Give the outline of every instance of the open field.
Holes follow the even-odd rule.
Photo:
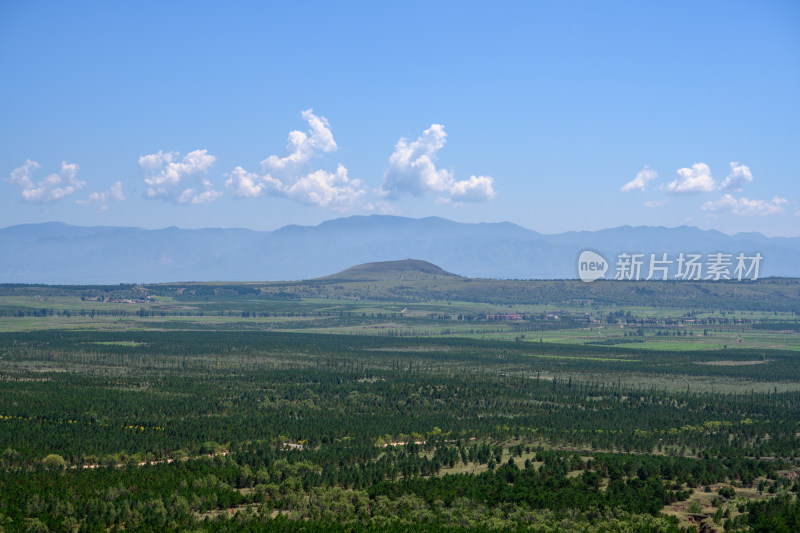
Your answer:
[[[631,530],[670,531],[693,528],[763,531],[797,520],[800,465],[800,338],[797,302],[766,311],[760,293],[780,302],[799,286],[794,280],[747,285],[746,294],[716,310],[715,303],[729,296],[727,287],[688,308],[645,306],[634,289],[608,284],[576,302],[569,282],[529,282],[522,295],[508,292],[513,283],[481,281],[471,295],[488,293],[486,301],[430,298],[459,280],[414,280],[396,302],[387,297],[399,291],[388,282],[356,282],[99,287],[2,286],[0,298],[0,524],[8,530],[153,531],[176,529],[282,531],[295,529],[388,530],[458,528],[563,531]],[[547,293],[551,304],[524,299],[523,295]],[[679,285],[690,296],[699,288]]]

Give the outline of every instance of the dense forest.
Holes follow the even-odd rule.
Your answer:
[[[521,309],[508,321],[499,318],[505,309],[445,300],[412,315],[410,304],[297,298],[262,299],[260,293],[218,294],[187,310],[187,298],[156,296],[139,287],[62,287],[5,286],[0,308],[6,312],[0,326],[0,531],[406,531],[410,530],[649,531],[800,531],[800,442],[800,396],[796,318],[792,311],[775,314],[677,314],[652,308],[597,308],[600,324],[575,319],[579,305],[554,314],[538,308]],[[743,312],[758,312],[758,305],[746,304]]]

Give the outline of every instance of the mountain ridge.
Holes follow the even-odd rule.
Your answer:
[[[760,276],[800,276],[800,237],[769,237],[753,232],[728,235],[717,230],[705,230],[692,226],[624,226],[591,231],[574,231],[545,235],[510,222],[461,223],[439,217],[411,218],[388,215],[359,215],[328,220],[314,226],[288,225],[268,232],[241,228],[210,228],[182,229],[174,226],[158,229],[106,226],[76,226],[59,222],[15,225],[0,229],[0,283],[142,283],[188,281],[255,281],[315,279],[356,265],[415,257],[466,277],[509,279],[576,279],[578,256],[583,249],[594,249],[612,263],[619,252],[656,253],[760,253],[765,257]]]
[[[436,216],[431,216],[419,218],[406,217],[395,215],[354,215],[327,220],[315,225],[288,224],[272,230],[259,230],[241,227],[216,227],[212,226],[196,228],[183,228],[175,225],[156,228],[145,228],[138,226],[109,226],[105,225],[87,226],[56,221],[14,224],[0,228],[0,232],[14,231],[23,228],[59,227],[64,228],[79,228],[97,230],[101,229],[155,231],[175,230],[186,231],[204,231],[208,230],[227,231],[239,231],[263,234],[276,232],[292,228],[309,229],[324,227],[334,222],[355,219],[372,219],[381,218],[418,221],[439,220],[448,222],[455,225],[472,226],[510,226],[539,236],[552,237],[573,234],[592,234],[616,230],[660,229],[667,230],[695,230],[699,232],[716,234],[726,237],[755,237],[763,239],[790,240],[800,240],[800,235],[791,237],[781,236],[769,237],[759,232],[754,231],[729,234],[717,229],[704,229],[694,226],[684,224],[677,226],[649,225],[623,225],[595,230],[569,230],[557,233],[541,233],[510,221],[488,222],[459,222]]]

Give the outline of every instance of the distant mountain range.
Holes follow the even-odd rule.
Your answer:
[[[373,215],[334,219],[315,226],[289,225],[274,231],[255,231],[244,229],[181,229],[174,227],[156,230],[124,227],[80,227],[59,223],[26,224],[0,229],[0,283],[94,284],[141,283],[185,281],[254,281],[310,279],[325,276],[362,263],[412,258],[428,261],[447,271],[463,276],[510,279],[577,279],[577,263],[580,252],[588,248],[606,257],[612,269],[620,252],[677,256],[678,252],[762,254],[759,277],[774,276],[800,277],[800,238],[769,238],[757,233],[742,233],[730,236],[717,231],[684,226],[674,228],[625,226],[611,229],[545,235],[508,222],[467,224],[436,217],[417,219],[393,216]]]

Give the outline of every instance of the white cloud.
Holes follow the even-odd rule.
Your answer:
[[[725,194],[720,200],[706,202],[702,207],[703,210],[713,213],[721,211],[730,211],[734,214],[739,215],[754,215],[763,216],[783,213],[783,206],[788,202],[786,199],[775,196],[771,201],[749,199],[745,197],[735,198],[729,194]]]
[[[658,174],[655,170],[651,169],[647,166],[645,166],[639,171],[634,179],[622,186],[620,190],[623,192],[628,192],[636,190],[643,191],[645,190],[648,183],[658,178]]]
[[[211,202],[220,197],[223,193],[215,190],[212,183],[207,180],[202,180],[201,184],[202,184],[203,191],[199,192],[197,188],[185,188],[175,202],[179,204],[185,204],[189,203],[194,204],[198,204]]]
[[[745,183],[751,182],[753,179],[751,171],[749,167],[737,162],[730,162],[731,172],[725,179],[720,186],[720,190],[729,190],[740,191]]]
[[[60,172],[52,174],[35,183],[32,177],[33,172],[40,167],[38,163],[28,159],[22,166],[15,169],[6,181],[20,188],[23,201],[33,203],[42,203],[53,202],[71,194],[85,186],[85,182],[77,179],[78,165],[62,162]]]
[[[455,182],[450,189],[450,197],[453,201],[460,202],[479,202],[492,199],[496,194],[493,188],[493,178],[488,176],[472,176],[467,180],[463,180]]]
[[[437,170],[435,166],[436,154],[446,143],[446,134],[442,125],[433,124],[416,141],[409,143],[407,139],[401,138],[395,146],[395,150],[389,158],[390,167],[384,173],[382,188],[388,197],[394,199],[406,193],[421,197],[429,193],[446,191],[451,185],[454,179],[452,173],[445,169]]]
[[[252,198],[268,195],[285,197],[304,204],[344,211],[354,208],[366,193],[360,180],[349,178],[347,169],[340,164],[334,173],[323,170],[312,169],[311,160],[338,149],[332,134],[329,123],[325,118],[314,115],[313,110],[309,109],[302,112],[302,118],[308,122],[309,132],[291,131],[288,138],[287,155],[283,157],[272,155],[261,162],[262,174],[250,172],[240,166],[235,168],[228,176],[226,187],[234,192],[235,197]]]
[[[290,177],[297,174],[311,159],[325,153],[336,151],[338,147],[335,142],[328,122],[325,118],[314,115],[312,108],[302,112],[302,118],[308,122],[309,126],[308,133],[295,130],[290,132],[287,147],[288,155],[282,158],[272,155],[261,162],[262,168],[265,172],[278,174],[285,173]]]
[[[258,197],[266,192],[267,183],[260,174],[248,172],[239,165],[229,175],[228,180],[226,180],[226,187],[233,191],[234,195],[238,197]]]
[[[709,192],[715,190],[715,183],[712,177],[709,166],[701,162],[693,165],[692,168],[682,168],[677,171],[678,177],[673,181],[667,184],[665,188],[669,192],[679,194],[684,194],[702,192]]]
[[[302,177],[289,186],[282,186],[281,191],[289,198],[301,203],[332,209],[339,211],[345,211],[353,208],[366,192],[361,186],[361,181],[349,179],[346,168],[342,165],[338,165],[336,172],[332,173],[324,170],[316,170]]]
[[[445,146],[447,135],[444,130],[444,125],[432,124],[416,141],[410,142],[403,137],[398,141],[389,159],[389,168],[385,171],[380,194],[389,199],[397,199],[405,194],[421,197],[433,193],[446,193],[450,195],[449,200],[460,202],[467,201],[476,202],[489,200],[494,197],[493,178],[489,176],[473,176],[467,180],[456,181],[451,171],[446,169],[437,169],[435,163],[438,151]]]
[[[212,201],[223,193],[214,190],[213,185],[207,180],[201,178],[215,162],[215,156],[208,154],[206,150],[195,150],[180,159],[180,154],[176,152],[159,152],[142,156],[137,161],[147,187],[146,198],[158,198],[171,200],[178,204],[194,204]]]
[[[102,192],[92,192],[86,200],[77,200],[77,203],[86,205],[91,204],[98,204],[98,210],[103,211],[107,209],[109,201],[118,201],[125,200],[125,197],[122,191],[122,185],[121,181],[116,181],[108,191]]]

